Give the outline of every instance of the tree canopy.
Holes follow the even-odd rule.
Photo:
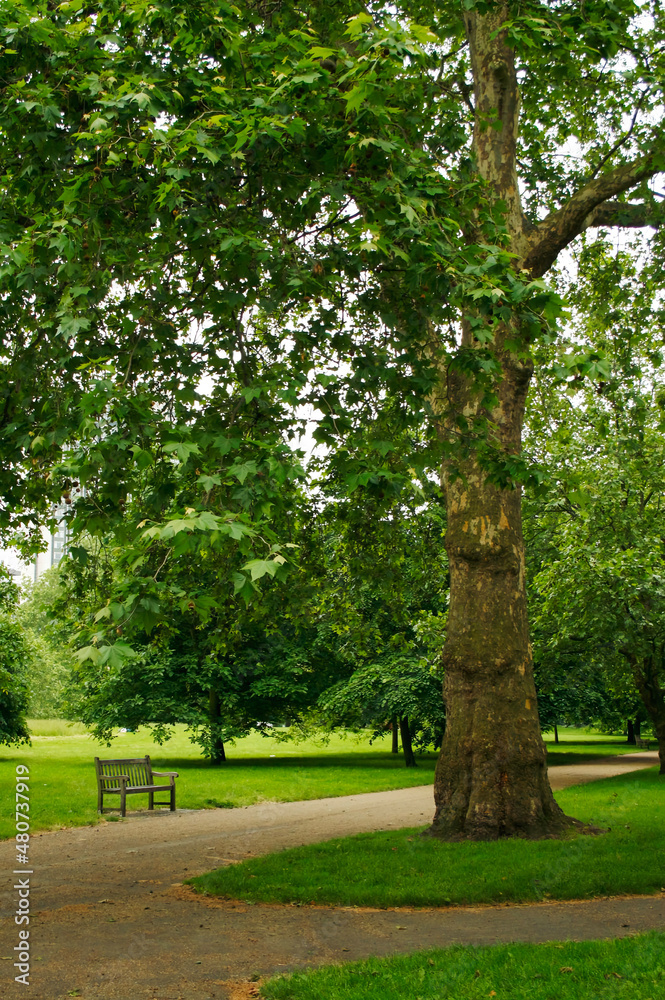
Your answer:
[[[600,242],[580,253],[568,349],[577,359],[578,371],[558,362],[538,377],[536,408],[528,435],[528,446],[544,466],[546,486],[529,503],[535,560],[533,583],[537,658],[553,672],[558,670],[581,681],[601,668],[605,689],[628,705],[639,695],[665,755],[665,721],[663,639],[663,545],[661,525],[664,497],[663,318],[653,266],[637,266],[635,248],[614,252]],[[584,364],[595,368],[592,380],[579,378]]]
[[[2,520],[31,534],[35,517],[58,494],[74,501],[73,529],[97,536],[124,522],[128,498],[145,494],[145,479],[168,483],[161,514],[137,512],[131,542],[138,560],[155,539],[174,553],[237,545],[242,559],[230,584],[249,598],[257,580],[286,573],[292,555],[263,529],[280,481],[298,476],[289,446],[302,429],[303,403],[314,407],[316,441],[328,447],[349,491],[369,481],[397,482],[384,458],[394,441],[371,434],[387,412],[403,428],[425,427],[401,477],[414,479],[443,464],[452,597],[443,656],[448,726],[437,773],[435,835],[445,837],[546,836],[566,826],[547,783],[528,636],[519,484],[530,479],[520,440],[529,383],[542,346],[554,341],[563,298],[544,278],[567,247],[602,227],[657,228],[663,213],[653,179],[663,168],[662,100],[664,15],[659,3],[618,0],[372,4],[338,3],[230,5],[214,0],[186,4],[74,0],[64,4],[7,2],[0,13],[2,315]],[[154,590],[149,557],[133,591],[118,596],[119,616],[90,643],[90,657],[122,655],[117,629]],[[261,501],[241,509],[230,494],[250,478]],[[368,465],[367,437],[376,451]]]

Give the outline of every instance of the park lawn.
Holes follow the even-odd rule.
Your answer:
[[[378,958],[275,977],[262,985],[260,995],[267,1000],[437,1000],[485,1000],[488,996],[500,1000],[581,1000],[661,1000],[665,994],[665,933],[653,932],[614,940],[529,945],[519,944],[478,948],[460,946],[383,959]]]
[[[559,727],[559,743],[555,743],[552,734],[546,734],[544,738],[548,752],[548,763],[550,767],[554,766],[589,762],[604,757],[639,752],[635,746],[628,745],[623,737],[609,736],[603,734],[589,733],[578,728],[566,727]],[[651,750],[657,750],[657,740],[651,739]]]
[[[180,726],[172,740],[161,747],[154,744],[147,729],[118,735],[109,749],[92,740],[82,725],[37,720],[31,723],[33,746],[0,747],[0,803],[13,801],[16,765],[25,764],[30,768],[31,832],[98,823],[94,756],[123,758],[150,754],[155,770],[177,770],[176,799],[178,808],[191,809],[246,806],[261,801],[294,801],[392,789],[431,783],[436,759],[435,753],[420,756],[418,769],[405,769],[401,755],[391,755],[389,737],[370,746],[367,738],[334,736],[325,747],[313,742],[292,744],[252,734],[228,748],[229,760],[221,767],[206,762]],[[4,807],[0,812],[0,840],[15,835],[14,817]],[[131,822],[131,810],[147,808],[147,797],[136,795],[127,800],[130,813],[125,821]]]
[[[203,760],[180,725],[172,739],[161,747],[154,744],[148,729],[118,735],[109,749],[92,740],[82,725],[56,720],[34,720],[30,724],[33,735],[33,746],[0,747],[0,802],[6,803],[13,798],[16,764],[27,764],[31,770],[31,831],[96,824],[96,790],[93,757],[125,757],[151,755],[156,770],[175,770],[181,775],[177,782],[177,807],[190,809],[245,806],[260,801],[293,801],[401,788],[432,783],[436,753],[418,755],[418,768],[406,770],[401,756],[389,752],[390,736],[369,745],[369,740],[335,735],[326,746],[318,742],[286,743],[255,733],[229,747],[227,764],[215,767]],[[588,736],[577,730],[561,730],[561,744],[550,744],[552,765],[632,751],[619,737]],[[14,835],[14,820],[5,808],[0,811],[0,840]],[[147,807],[147,797],[130,797],[130,811]]]
[[[574,787],[555,793],[565,813],[607,831],[599,835],[572,835],[564,840],[529,841],[513,839],[487,843],[467,842],[451,844],[420,836],[422,828],[365,834],[291,849],[228,866],[189,881],[200,892],[253,901],[382,907],[466,905],[600,897],[628,893],[659,893],[665,885],[665,781],[654,768]]]

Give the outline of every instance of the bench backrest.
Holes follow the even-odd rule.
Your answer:
[[[142,758],[120,759],[102,759],[95,757],[96,774],[98,782],[106,788],[118,788],[120,784],[117,775],[127,775],[129,779],[129,786],[140,786],[153,784],[150,755]]]

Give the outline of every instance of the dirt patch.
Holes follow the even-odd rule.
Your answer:
[[[255,982],[249,981],[229,981],[222,984],[227,990],[229,1000],[251,1000],[260,996],[260,986],[263,979]]]

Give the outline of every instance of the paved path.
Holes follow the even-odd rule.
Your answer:
[[[512,940],[593,939],[665,926],[665,898],[649,897],[570,903],[409,911],[251,905],[198,898],[179,883],[189,876],[244,857],[358,832],[427,824],[433,812],[431,785],[394,791],[291,803],[267,803],[236,810],[214,810],[136,815],[123,822],[36,835],[31,842],[32,967],[29,993],[13,981],[12,956],[18,930],[13,922],[17,896],[11,874],[0,897],[0,995],[10,1000],[28,995],[35,1000],[64,1000],[78,991],[83,1000],[201,1000],[254,995],[250,987],[232,986],[232,982],[287,969],[458,943],[493,943]],[[608,759],[598,764],[554,767],[549,774],[555,789],[656,764],[657,754],[646,753]],[[5,873],[14,870],[13,842],[0,843],[0,862]]]

